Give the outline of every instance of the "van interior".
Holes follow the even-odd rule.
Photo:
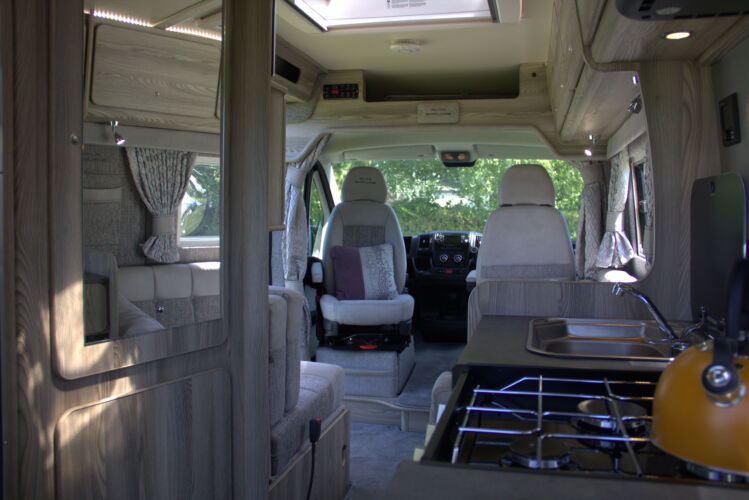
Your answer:
[[[749,297],[745,273],[749,167],[749,6],[745,1],[637,0],[159,0],[11,0],[2,5],[2,333],[2,498],[248,498],[297,499],[596,497],[609,494],[697,498],[743,498],[749,489],[748,422]]]

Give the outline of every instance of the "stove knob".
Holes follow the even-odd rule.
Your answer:
[[[458,264],[462,262],[463,258],[462,254],[456,254],[453,256],[453,260]]]
[[[441,263],[445,263],[448,261],[449,257],[446,253],[444,253],[439,256],[439,259]]]

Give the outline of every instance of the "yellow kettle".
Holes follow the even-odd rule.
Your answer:
[[[691,347],[676,358],[664,371],[658,381],[654,397],[651,441],[663,450],[690,463],[722,472],[749,476],[749,398],[746,394],[749,383],[749,364],[744,337],[749,329],[749,260],[741,260],[734,266],[729,283],[726,325],[726,335],[714,341]]]

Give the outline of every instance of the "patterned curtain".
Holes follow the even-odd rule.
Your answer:
[[[581,202],[577,233],[576,252],[576,267],[579,279],[595,279],[596,263],[603,233],[602,217],[604,213],[604,186],[603,182],[598,181],[585,185],[581,193]]]
[[[140,246],[147,258],[160,263],[173,263],[180,260],[176,234],[177,227],[176,218],[183,197],[187,189],[196,154],[192,152],[187,152],[146,148],[126,148],[130,168],[135,185],[146,207],[153,217],[152,235]]]
[[[308,237],[307,216],[302,194],[302,190],[305,177],[315,164],[330,139],[330,134],[325,134],[309,147],[304,155],[299,159],[286,163],[285,192],[285,232],[282,241],[282,248],[284,275],[287,287],[303,293],[302,280],[306,271],[308,246]]]
[[[630,181],[630,170],[629,157],[625,149],[616,157],[611,159],[611,173],[608,200],[608,211],[606,215],[606,226],[599,250],[595,265],[599,268],[621,268],[635,256],[633,248],[624,230],[625,216],[625,208],[628,196]]]

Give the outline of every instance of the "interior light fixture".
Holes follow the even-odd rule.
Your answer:
[[[111,20],[117,21],[123,23],[141,26],[146,27],[152,27],[151,23],[146,20],[137,18],[130,16],[113,12],[95,9],[94,9],[91,14],[94,17]]]
[[[692,33],[689,31],[676,31],[672,32],[668,32],[663,35],[664,38],[670,40],[680,40],[685,39],[691,37]]]
[[[199,28],[182,27],[174,25],[176,26],[169,26],[165,28],[167,31],[190,35],[220,41],[222,40],[222,35],[213,31]]]
[[[406,54],[412,54],[420,51],[420,47],[421,43],[417,40],[397,40],[392,42],[390,46],[390,50],[397,53]]]
[[[591,149],[589,148],[585,148],[584,150],[584,154],[588,157],[592,157],[593,153]]]
[[[110,125],[112,133],[112,135],[116,145],[120,146],[124,144],[126,140],[122,135],[117,132],[117,127],[119,126],[119,122],[117,121],[110,121]]]

